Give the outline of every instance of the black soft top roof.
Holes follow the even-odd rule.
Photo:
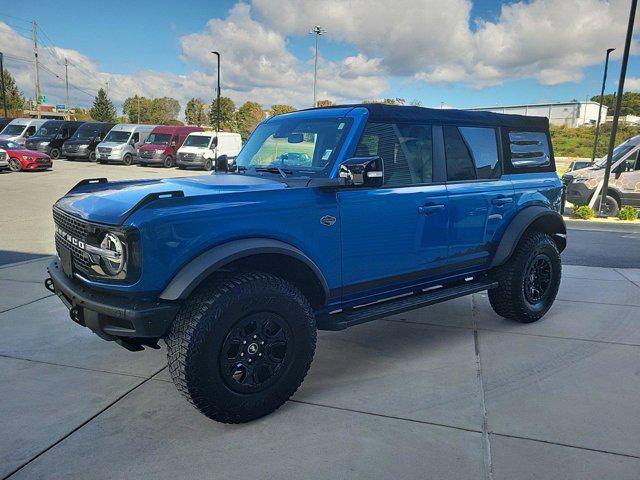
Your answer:
[[[471,125],[478,125],[501,126],[522,129],[548,130],[549,125],[548,118],[544,117],[501,114],[484,111],[474,111],[451,109],[434,109],[421,107],[380,104],[369,104],[339,105],[319,108],[352,108],[359,107],[366,108],[369,112],[369,121],[414,122],[429,122]]]

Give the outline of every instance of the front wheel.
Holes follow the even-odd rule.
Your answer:
[[[60,158],[60,153],[61,155],[60,149],[56,148],[51,149],[51,150],[49,155],[51,159],[56,159]]]
[[[89,154],[89,158],[88,156],[90,162],[96,162],[96,155],[95,151],[91,151]]]
[[[523,323],[532,323],[543,317],[553,304],[559,288],[561,277],[561,263],[559,251],[554,241],[548,234],[540,232],[532,232],[524,235],[509,260],[493,272],[493,276],[498,282],[498,287],[488,291],[490,304],[496,313],[508,319]]]
[[[123,159],[123,163],[128,166],[131,166],[133,162],[133,156],[130,154],[128,153],[124,155]]]
[[[207,159],[204,163],[204,170],[209,171],[211,171],[213,167],[213,163],[211,159]]]
[[[22,170],[22,165],[21,161],[17,158],[11,158],[9,161],[9,166],[10,170],[14,172],[18,172]]]
[[[211,419],[226,423],[243,423],[266,415],[277,409],[295,393],[306,375],[314,355],[316,342],[315,318],[309,302],[297,288],[279,277],[266,273],[250,272],[239,274],[206,284],[194,292],[182,307],[172,325],[167,340],[169,369],[175,386],[196,408]]]
[[[163,166],[166,168],[170,168],[174,166],[173,165],[174,161],[172,156],[168,155],[164,158]]]

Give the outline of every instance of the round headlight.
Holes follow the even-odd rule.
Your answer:
[[[125,263],[125,249],[121,240],[115,235],[111,233],[107,233],[102,240],[100,247],[103,249],[113,252],[113,255],[107,256],[105,255],[101,256],[101,264],[106,273],[112,276],[116,276],[124,269]]]

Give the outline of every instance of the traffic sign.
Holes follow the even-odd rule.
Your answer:
[[[40,103],[42,103],[46,102],[46,96],[43,95],[39,97],[41,98],[39,99]]]
[[[64,104],[59,104],[57,105],[56,106],[56,110],[61,111],[66,110],[66,105]]]

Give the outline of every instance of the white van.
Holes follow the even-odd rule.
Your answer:
[[[128,165],[132,165],[137,159],[137,150],[145,141],[149,135],[157,125],[125,124],[116,124],[109,132],[106,136],[103,141],[98,144],[96,148],[96,158],[99,163],[119,162]]]
[[[5,127],[0,133],[0,140],[12,141],[19,144],[24,147],[27,138],[35,134],[39,127],[45,123],[48,119],[18,118],[13,120],[8,124]]]
[[[177,155],[177,162],[178,168],[183,169],[190,167],[198,167],[207,170],[213,170],[215,160],[218,156],[225,155],[230,159],[234,159],[239,153],[242,147],[242,142],[240,134],[234,133],[209,131],[203,132],[194,132],[189,134],[185,140]]]

